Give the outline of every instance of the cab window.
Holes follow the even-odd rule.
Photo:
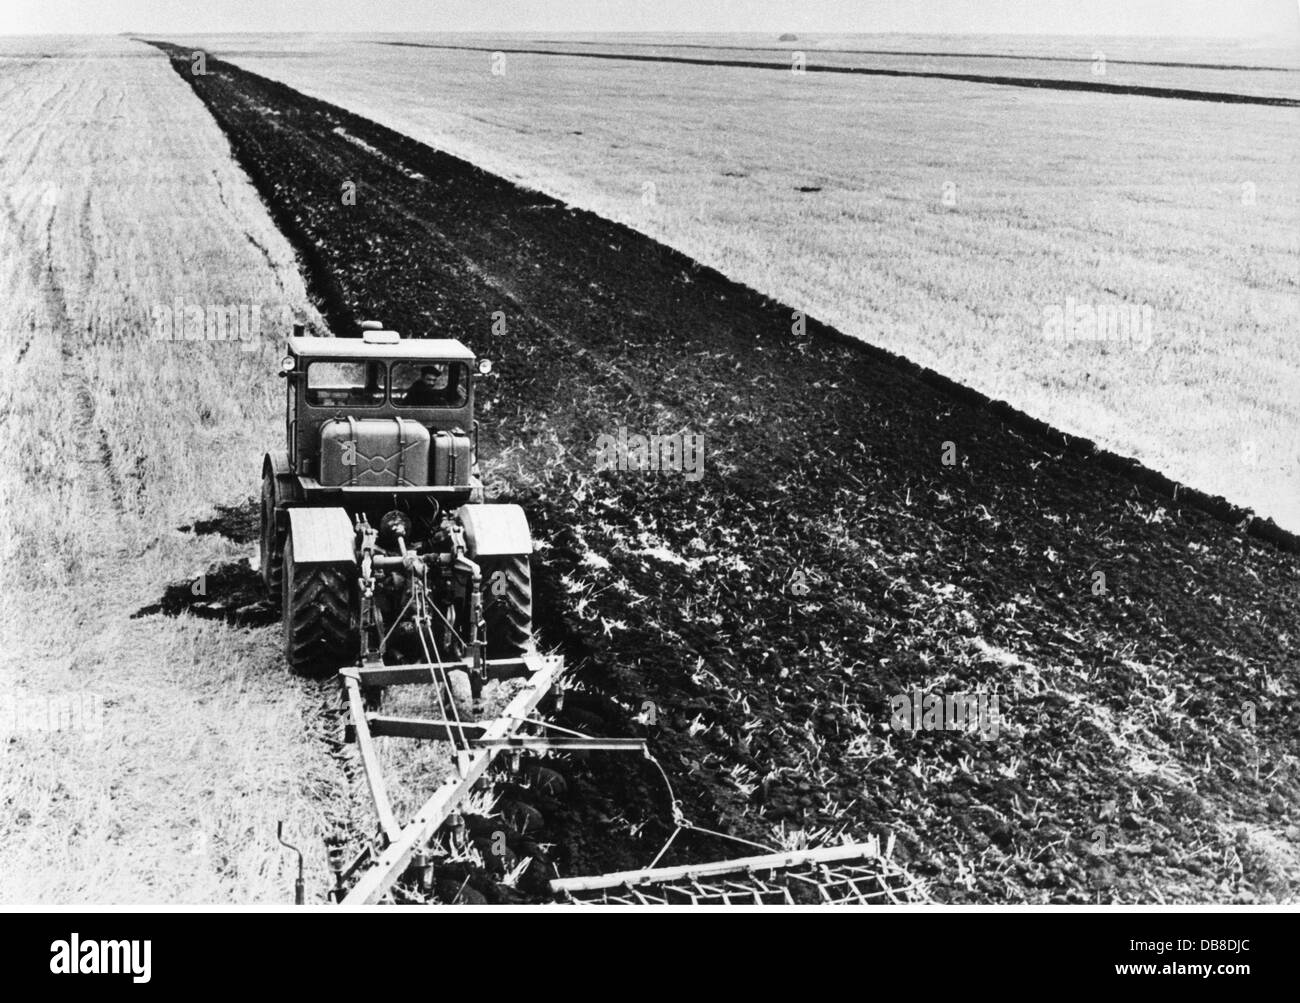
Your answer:
[[[419,361],[398,363],[392,367],[392,399],[395,406],[411,408],[422,407],[460,407],[466,403],[468,391],[468,368],[464,363]]]
[[[386,366],[380,362],[317,360],[310,363],[307,370],[307,388],[306,395],[308,404],[320,407],[370,407],[383,405],[386,393]]]

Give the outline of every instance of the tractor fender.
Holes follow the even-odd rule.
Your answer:
[[[274,477],[279,504],[292,503],[300,500],[300,492],[298,482],[291,468],[287,451],[281,450],[274,450],[265,454],[263,464],[263,476],[269,473]]]
[[[269,470],[277,480],[289,478],[292,473],[289,462],[288,452],[284,450],[272,450],[265,454],[263,466],[264,473]]]
[[[520,506],[512,504],[465,504],[458,510],[458,518],[464,529],[471,559],[492,556],[502,556],[531,555],[533,548],[526,515]]]
[[[341,508],[292,508],[287,510],[295,564],[355,564],[355,535],[352,523],[346,511]]]

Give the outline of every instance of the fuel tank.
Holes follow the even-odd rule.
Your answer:
[[[348,417],[327,420],[321,427],[320,484],[327,486],[388,487],[395,486],[425,486],[429,484],[430,431],[418,422],[400,417],[388,418],[357,419]]]

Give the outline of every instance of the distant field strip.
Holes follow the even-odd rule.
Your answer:
[[[1026,88],[1077,91],[1157,98],[1282,107],[1300,107],[1300,99],[1225,92],[1076,80],[985,75],[939,71],[892,69],[850,66],[832,66],[807,64],[806,72],[932,79]],[[426,43],[381,41],[374,44],[402,47],[552,56],[772,70],[791,72],[790,64],[750,60],[725,60],[649,54],[565,51],[524,48],[500,48]]]
[[[1093,62],[1091,57],[972,52],[968,51],[922,51],[898,49],[817,48],[816,54],[895,56],[925,58],[952,58],[1086,64]],[[536,44],[600,46],[626,48],[699,49],[717,51],[732,49],[736,51],[791,52],[800,51],[800,43],[796,41],[783,46],[733,46],[699,43],[645,43],[542,39]],[[1217,64],[1186,61],[1160,61],[1117,58],[1107,60],[1111,64],[1122,65],[1226,71],[1300,73],[1300,68],[1241,64]]]

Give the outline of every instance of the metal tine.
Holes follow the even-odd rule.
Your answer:
[[[870,904],[870,896],[864,894],[862,890],[855,881],[847,881],[844,886],[846,890],[845,900],[851,897],[856,899],[860,904]]]
[[[733,890],[728,894],[744,895],[748,894],[753,896],[756,904],[763,904],[761,895],[771,891],[770,887],[755,877],[753,886],[746,886],[736,881],[726,881],[724,884]]]
[[[637,899],[639,904],[651,904],[647,898],[636,888],[632,886],[628,886],[628,891]]]
[[[701,885],[698,881],[692,880],[692,885],[701,891],[707,896],[717,897],[720,895],[725,898],[725,891],[717,888],[711,885]]]

